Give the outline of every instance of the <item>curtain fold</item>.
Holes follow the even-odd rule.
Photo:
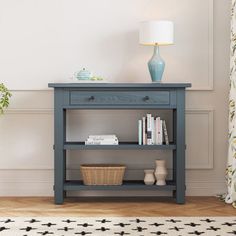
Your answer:
[[[227,203],[233,204],[234,207],[236,207],[236,115],[235,111],[236,101],[236,0],[232,0],[231,17],[231,34],[230,57],[230,81],[229,104],[229,131],[228,142],[229,142],[228,149],[228,165],[226,171],[226,180],[227,178],[228,191],[225,200],[226,204]]]

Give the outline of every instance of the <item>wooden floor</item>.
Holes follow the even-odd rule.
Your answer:
[[[236,210],[230,205],[228,205],[216,198],[212,197],[188,197],[185,205],[178,205],[171,201],[158,202],[156,201],[132,201],[116,200],[102,201],[94,199],[90,200],[81,200],[81,201],[73,199],[68,200],[62,205],[54,205],[53,198],[32,198],[34,197],[26,198],[27,197],[19,198],[14,197],[14,198],[9,197],[7,198],[0,198],[0,216],[92,216],[165,216],[236,216]]]

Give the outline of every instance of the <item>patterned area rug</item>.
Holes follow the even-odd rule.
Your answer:
[[[115,235],[130,235],[139,236],[166,235],[171,236],[200,235],[213,236],[236,235],[236,217],[142,217],[138,218],[130,217],[106,217],[102,218],[88,217],[72,217],[68,218],[62,217],[40,217],[32,218],[14,217],[10,218],[6,217],[0,217],[0,236],[26,236],[55,235],[53,236],[82,235],[106,236]]]

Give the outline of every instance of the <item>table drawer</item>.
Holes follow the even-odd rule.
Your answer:
[[[71,91],[70,94],[70,104],[73,105],[128,105],[126,106],[133,105],[142,105],[146,104],[153,105],[166,105],[170,104],[170,91],[114,91],[93,91],[95,92],[89,91]]]

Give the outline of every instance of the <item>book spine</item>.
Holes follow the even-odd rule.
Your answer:
[[[146,119],[144,116],[142,119],[142,134],[143,132],[142,136],[143,140],[143,145],[146,145]]]
[[[145,118],[145,142],[147,146],[147,118]]]
[[[153,117],[151,117],[152,133],[152,143],[154,146],[155,142],[155,118]]]
[[[85,145],[118,145],[118,141],[103,140],[99,141],[98,140],[94,141],[90,141],[86,140],[85,143]]]
[[[156,122],[157,120],[157,145],[160,145],[161,143],[161,138],[160,133],[161,129],[160,125],[161,127],[160,117],[157,117]]]
[[[152,143],[152,127],[151,118],[151,114],[147,114],[147,145],[151,145]]]
[[[160,120],[160,135],[159,133],[160,137],[160,143],[162,146],[163,142],[163,122],[164,121]]]
[[[87,139],[86,142],[89,143],[96,143],[103,142],[114,143],[118,142],[118,139],[107,139],[99,140]]]
[[[138,123],[138,141],[139,145],[142,145],[142,120],[139,120]]]
[[[163,120],[163,130],[165,142],[166,145],[169,145],[169,141],[167,129],[165,120]]]
[[[88,139],[114,139],[112,138],[117,139],[116,135],[89,135]]]
[[[158,145],[158,116],[155,120],[155,144]]]

